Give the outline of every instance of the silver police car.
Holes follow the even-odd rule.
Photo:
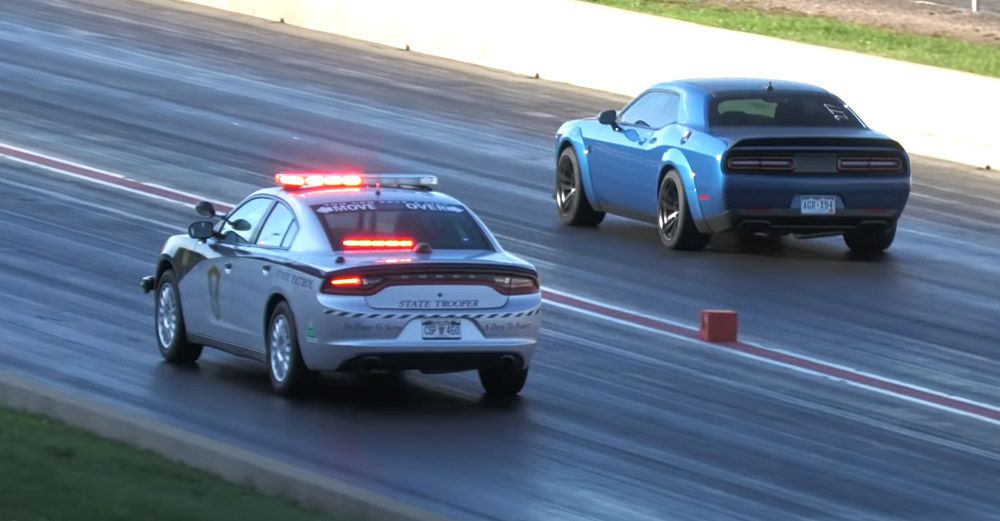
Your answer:
[[[194,363],[205,345],[265,362],[275,391],[287,395],[299,391],[308,379],[320,371],[371,372],[414,370],[433,372],[476,370],[488,394],[513,396],[523,388],[539,330],[541,298],[538,272],[531,264],[503,250],[496,238],[465,204],[432,188],[438,183],[435,176],[407,174],[286,173],[274,175],[279,186],[255,191],[226,215],[218,215],[210,202],[199,203],[195,210],[207,219],[192,223],[187,234],[167,238],[154,275],[142,278],[144,292],[155,291],[155,336],[162,358],[172,363]]]

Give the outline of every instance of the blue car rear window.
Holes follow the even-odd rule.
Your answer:
[[[841,102],[832,97],[810,93],[776,93],[765,95],[744,95],[720,96],[712,100],[709,111],[709,126],[714,127],[815,127],[864,128],[854,113]]]
[[[412,239],[414,243],[427,243],[434,249],[494,250],[479,225],[462,205],[432,202],[421,202],[394,200],[327,203],[311,207],[320,218],[334,250],[342,250],[344,239],[363,238],[367,239],[390,238]]]

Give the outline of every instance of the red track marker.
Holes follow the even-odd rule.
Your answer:
[[[700,338],[707,342],[737,342],[737,313],[733,311],[723,310],[702,310],[700,317]]]

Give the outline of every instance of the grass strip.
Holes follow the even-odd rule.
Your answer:
[[[947,37],[902,32],[845,21],[823,16],[814,16],[783,11],[770,11],[746,8],[730,9],[712,5],[703,5],[691,0],[586,0],[594,3],[716,27],[758,34],[811,44],[859,52],[916,63],[948,68],[987,76],[1000,77],[1000,45],[964,41]]]
[[[170,461],[151,452],[97,437],[89,433],[41,416],[0,408],[0,519],[24,521],[61,520],[208,520],[219,521],[280,520],[284,521],[333,519],[328,515],[305,509],[286,501],[261,495],[250,488],[230,483],[207,473]]]

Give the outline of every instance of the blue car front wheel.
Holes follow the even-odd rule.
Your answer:
[[[658,194],[658,202],[657,223],[660,238],[664,245],[671,249],[684,250],[701,250],[707,245],[710,239],[710,235],[698,231],[694,223],[679,174],[675,171],[671,171],[662,179]]]

